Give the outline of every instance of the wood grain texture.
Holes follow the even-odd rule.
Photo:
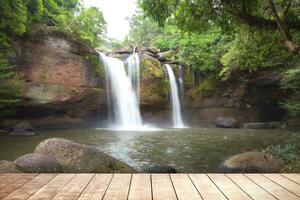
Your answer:
[[[13,192],[3,199],[8,200],[21,200],[26,199],[38,190],[43,186],[49,181],[57,175],[55,174],[41,174],[37,176],[30,181],[25,184],[24,185]]]
[[[70,200],[77,199],[80,195],[83,190],[84,190],[91,180],[93,178],[94,174],[77,174],[74,178],[59,191],[53,199],[54,200]]]
[[[251,198],[241,189],[233,182],[223,174],[208,174],[208,175],[211,179],[217,186],[226,196],[228,199],[237,200],[250,200]]]
[[[130,174],[114,174],[114,175],[110,184],[108,188],[104,197],[104,200],[123,200],[127,199],[132,175]]]
[[[82,193],[78,199],[79,200],[97,200],[102,199],[108,187],[113,176],[113,174],[96,174],[91,181],[84,191]]]
[[[275,200],[276,198],[264,190],[258,185],[246,177],[242,174],[227,174],[226,176],[230,178],[230,179],[247,193],[252,199],[257,200],[265,199],[266,200]]]
[[[37,176],[37,174],[21,174],[21,175],[11,181],[7,182],[7,185],[3,186],[0,190],[0,199],[2,199],[7,196],[11,193],[16,190],[20,187],[24,185],[26,183],[33,179],[33,178]]]
[[[293,173],[289,174],[280,174],[282,175],[297,183],[298,184],[300,184],[300,175],[298,174]]]
[[[173,187],[169,174],[151,174],[152,186],[152,188],[153,200],[167,200],[165,199],[171,200],[175,200],[177,199],[174,188]]]
[[[264,176],[275,182],[282,187],[288,190],[299,197],[300,197],[300,185],[283,176],[279,174],[263,174],[263,176]]]
[[[41,188],[38,191],[28,198],[28,199],[33,200],[49,200],[53,198],[75,175],[76,174],[59,174],[45,185]]]
[[[245,174],[245,176],[246,176],[254,182],[259,185],[274,196],[279,199],[280,199],[287,200],[285,199],[292,200],[299,200],[299,198],[298,197],[287,190],[265,177],[260,174]]]
[[[207,175],[203,174],[189,174],[190,177],[196,187],[204,200],[225,200],[227,199],[218,188],[209,178]]]
[[[170,174],[171,179],[175,189],[177,196],[179,200],[195,200],[202,199],[200,195],[192,182],[187,174]]]
[[[133,174],[130,187],[128,199],[131,200],[142,200],[140,199],[147,200],[152,200],[152,194],[151,183],[151,179],[150,174]]]

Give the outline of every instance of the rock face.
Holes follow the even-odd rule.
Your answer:
[[[22,167],[24,172],[35,173],[58,173],[63,172],[62,168],[55,159],[49,156],[44,155],[35,153],[31,153],[22,156],[16,159],[15,162],[18,165]]]
[[[10,161],[2,160],[0,162],[0,173],[18,173],[23,172],[23,171],[22,167],[21,167],[15,163]]]
[[[63,119],[67,116],[71,118],[86,118],[96,113],[100,107],[104,113],[106,100],[102,82],[98,72],[98,66],[93,62],[99,58],[96,52],[80,44],[68,40],[61,36],[55,36],[47,35],[42,41],[33,43],[29,41],[20,42],[16,45],[19,53],[18,58],[18,65],[21,76],[25,77],[25,82],[23,88],[23,101],[21,106],[16,114],[17,118],[26,118],[30,122],[35,119],[50,116]],[[44,126],[35,121],[34,127]]]
[[[252,151],[254,152],[249,152],[238,154],[227,159],[224,163],[219,166],[219,172],[224,173],[276,173],[280,172],[281,168],[280,162],[272,157],[273,156],[269,155],[260,152],[256,152]]]
[[[53,138],[42,141],[35,149],[35,153],[41,154],[52,157],[62,166],[64,172],[77,173],[113,173],[124,172],[128,173],[136,171],[133,168],[105,154],[99,150],[93,147],[76,143],[69,140],[58,138]]]
[[[8,135],[15,136],[32,136],[36,134],[33,131],[33,127],[27,122],[22,122],[13,127],[13,131]]]
[[[269,70],[263,70],[250,74],[234,73],[225,81],[220,81],[219,78],[213,77],[205,77],[195,81],[191,80],[187,80],[185,96],[184,102],[184,106],[189,115],[193,115],[193,118],[197,124],[199,120],[208,121],[214,121],[217,117],[225,116],[237,119],[240,123],[255,122],[260,122],[279,121],[283,119],[285,114],[279,103],[284,99],[285,95],[281,91],[279,87],[279,82],[281,78],[280,74],[278,74]],[[201,76],[186,74],[186,79],[190,79],[194,76],[196,78]]]

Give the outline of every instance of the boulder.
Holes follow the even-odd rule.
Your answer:
[[[279,122],[258,122],[254,123],[248,123],[244,124],[244,128],[251,129],[272,129],[279,128],[281,127],[281,123]]]
[[[226,160],[219,167],[219,172],[224,173],[276,173],[280,172],[281,168],[281,166],[280,161],[276,160],[273,156],[259,152],[253,151],[251,152],[247,152],[235,155]]]
[[[178,173],[179,171],[175,168],[171,166],[165,165],[155,165],[146,169],[145,170],[146,173]]]
[[[20,123],[19,123],[13,127],[13,131],[8,135],[15,136],[32,136],[36,134],[33,131],[33,127],[27,122],[22,122]]]
[[[4,160],[1,160],[0,163],[0,173],[19,173],[23,171],[22,167],[13,162]]]
[[[136,171],[131,167],[113,158],[94,147],[77,143],[66,139],[58,138],[52,138],[43,141],[36,147],[35,152],[44,155],[53,157],[62,167],[64,172],[71,173],[105,173],[124,172],[128,173]]]
[[[215,121],[215,123],[216,127],[221,128],[238,128],[239,126],[239,124],[237,120],[233,118],[229,117],[218,117]]]
[[[57,161],[53,158],[49,156],[35,153],[31,153],[22,156],[16,159],[15,162],[18,165],[22,167],[24,172],[35,173],[58,173],[63,172],[62,168]]]

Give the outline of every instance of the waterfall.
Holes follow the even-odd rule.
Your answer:
[[[128,75],[130,79],[136,95],[139,102],[140,94],[140,65],[139,56],[137,52],[136,51],[136,47],[134,47],[133,53],[128,57],[126,61],[127,67]]]
[[[182,120],[181,109],[178,92],[178,89],[174,73],[170,65],[168,64],[165,65],[169,79],[171,92],[172,113],[172,116],[174,128],[184,128],[184,125]]]
[[[178,79],[180,91],[180,101],[182,105],[184,102],[184,69],[180,64],[179,66],[179,77]]]
[[[127,76],[124,63],[122,61],[115,58],[105,56],[103,53],[100,53],[100,57],[105,69],[106,75],[106,82],[108,93],[107,92],[108,97],[108,101],[111,101],[111,108],[116,121],[114,127],[114,128],[122,130],[137,130],[143,128],[141,116],[137,96],[133,87],[132,82],[129,76]]]

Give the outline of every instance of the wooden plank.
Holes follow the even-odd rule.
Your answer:
[[[175,200],[177,199],[176,194],[171,181],[169,174],[151,174],[152,184],[152,186],[153,200]]]
[[[290,173],[292,174],[280,174],[282,175],[299,184],[300,184],[300,175],[295,173]]]
[[[104,197],[104,200],[123,200],[127,199],[129,189],[132,175],[130,174],[114,174],[114,175],[110,184],[108,188]]]
[[[10,194],[6,197],[3,199],[8,200],[21,200],[26,199],[31,195],[38,190],[50,180],[57,175],[55,174],[40,174],[30,181],[25,184],[21,187]]]
[[[21,173],[13,173],[9,174],[6,174],[3,178],[2,180],[1,178],[0,185],[0,189],[4,187],[10,183],[12,183],[14,181],[18,180],[18,176],[19,177],[23,174]]]
[[[150,174],[133,174],[130,189],[128,199],[131,200],[139,200],[143,199],[144,200],[151,200],[152,198],[151,182],[150,178]]]
[[[175,189],[177,196],[179,200],[189,200],[198,199],[202,199],[197,190],[190,179],[187,174],[170,174],[171,179]]]
[[[208,174],[208,175],[211,179],[223,193],[224,194],[225,194],[228,199],[235,200],[247,200],[252,199],[243,191],[233,182],[223,174]]]
[[[277,184],[293,193],[299,197],[300,197],[300,185],[279,174],[262,174],[266,177],[277,183]]]
[[[59,191],[53,199],[54,200],[62,200],[62,199],[66,200],[70,200],[77,199],[80,195],[83,190],[84,190],[91,180],[95,174],[77,174],[74,178]]]
[[[203,174],[189,174],[190,177],[196,187],[204,200],[225,200],[227,199],[222,193],[216,186],[209,178],[207,175]]]
[[[41,200],[45,200],[52,199],[67,183],[76,175],[72,174],[59,174],[45,185],[41,188],[35,193],[30,197],[27,199],[34,200],[38,199]]]
[[[112,178],[113,174],[96,174],[93,178],[89,184],[83,192],[78,199],[79,200],[95,200],[102,199],[109,185]]]
[[[230,179],[247,193],[253,199],[262,200],[260,199],[271,200],[277,199],[264,190],[259,186],[246,177],[242,174],[227,174],[226,176],[230,178]]]
[[[260,186],[277,198],[279,199],[286,200],[286,199],[291,200],[299,200],[299,198],[295,195],[288,191],[272,181],[265,177],[260,174],[243,174],[246,176],[258,185]]]
[[[31,180],[38,175],[36,174],[21,174],[21,176],[17,176],[19,177],[10,182],[6,185],[0,189],[0,199],[1,199],[8,195]]]

